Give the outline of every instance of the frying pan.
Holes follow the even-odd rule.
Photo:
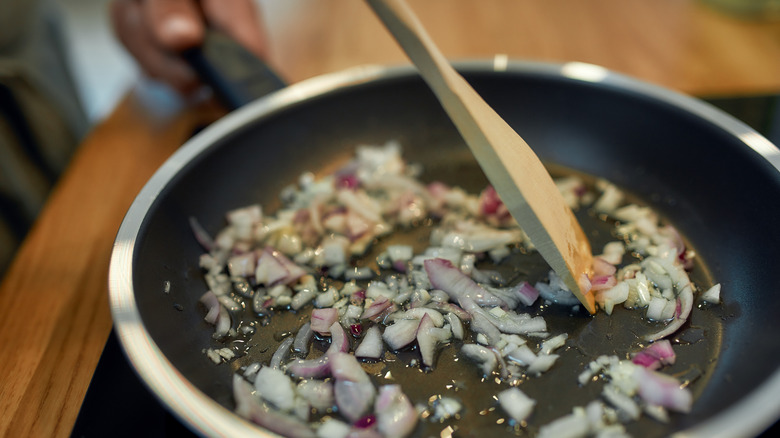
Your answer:
[[[630,433],[641,436],[751,436],[765,429],[780,416],[780,338],[777,334],[780,308],[777,246],[780,241],[780,153],[775,146],[744,124],[700,101],[589,65],[511,62],[503,67],[486,60],[455,64],[464,76],[495,110],[529,142],[543,161],[581,174],[608,179],[652,207],[676,227],[699,255],[696,281],[702,285],[722,282],[724,304],[705,310],[694,309],[695,315],[677,339],[680,359],[670,372],[685,373],[695,369],[698,378],[691,385],[696,400],[690,415],[673,415],[668,425],[645,419],[628,427]],[[485,183],[459,135],[421,78],[410,66],[378,67],[369,66],[307,80],[245,105],[195,136],[170,158],[147,183],[130,208],[115,240],[110,269],[110,297],[116,332],[131,364],[152,392],[193,431],[207,436],[269,435],[233,414],[231,378],[237,365],[213,365],[202,352],[216,345],[197,300],[207,290],[197,263],[202,251],[187,224],[192,215],[212,234],[224,226],[224,211],[259,201],[268,212],[278,206],[277,194],[304,172],[324,173],[345,162],[359,144],[382,144],[391,138],[401,142],[406,160],[422,164],[434,177],[475,190]],[[627,354],[620,340],[631,339],[630,312],[617,311],[614,317],[549,315],[555,323],[564,325],[575,345],[569,358],[555,366],[572,379],[595,354]],[[570,399],[583,404],[599,392],[582,393],[572,381],[562,378],[536,397],[539,402],[533,421],[543,423],[571,412]],[[464,425],[462,434],[491,433],[481,425]],[[272,339],[274,321],[264,336]],[[439,366],[447,367],[450,361],[440,357]],[[454,365],[450,372],[469,372]],[[610,237],[593,235],[595,241]],[[410,381],[420,377],[410,372]]]

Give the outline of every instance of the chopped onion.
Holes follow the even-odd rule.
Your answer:
[[[418,328],[420,324],[420,320],[412,319],[404,319],[396,321],[385,329],[382,336],[385,342],[387,343],[391,350],[398,350],[405,347],[413,342],[416,338]]]
[[[641,414],[640,408],[632,398],[622,392],[613,385],[605,385],[602,393],[605,399],[622,413],[632,420],[638,419]]]
[[[706,302],[713,304],[720,304],[720,298],[721,286],[719,282],[713,286],[703,293],[702,292],[701,299]]]
[[[255,387],[261,397],[283,411],[291,411],[294,406],[295,397],[295,388],[289,377],[283,371],[270,367],[262,367],[255,377]]]
[[[334,390],[335,400],[341,414],[352,422],[356,421],[366,414],[373,403],[376,391],[370,379],[353,355],[338,352],[329,354],[332,374],[335,379]]]
[[[203,320],[213,325],[217,323],[217,320],[220,314],[220,310],[221,306],[219,301],[216,295],[212,291],[208,291],[200,298],[200,302],[204,304],[207,309],[207,313]]]
[[[664,329],[656,333],[645,336],[644,339],[648,341],[653,341],[661,339],[674,333],[687,321],[691,311],[693,303],[693,295],[689,284],[680,293],[678,297],[679,309],[674,318]]]
[[[317,438],[346,438],[352,429],[350,425],[333,418],[327,418],[320,426],[317,430]]]
[[[523,281],[514,288],[520,301],[527,306],[531,306],[538,298],[540,294],[539,291],[532,286],[527,282]]]
[[[433,361],[436,347],[439,342],[448,341],[452,333],[447,329],[438,328],[432,318],[428,314],[424,314],[417,330],[416,337],[422,358],[423,364],[429,367],[433,367]]]
[[[534,285],[542,298],[550,302],[565,306],[570,306],[579,304],[579,300],[577,298],[572,292],[565,288],[555,288],[550,284],[538,282]]]
[[[426,307],[434,309],[441,313],[450,314],[454,315],[461,321],[467,321],[471,319],[471,315],[458,305],[449,302],[445,303],[437,302],[429,302]]]
[[[342,353],[346,353],[350,348],[349,338],[347,333],[338,321],[335,321],[331,326],[329,330],[331,337],[331,344],[326,353],[328,354],[336,352]]]
[[[465,335],[463,325],[460,318],[454,313],[448,313],[444,316],[450,326],[451,331],[453,335],[456,339],[463,340]]]
[[[251,412],[251,421],[272,432],[291,438],[315,438],[316,434],[310,429],[308,425],[289,415],[284,415],[263,406],[260,406]]]
[[[575,412],[557,419],[550,423],[541,427],[538,436],[540,438],[578,438],[587,436],[590,429],[590,424],[586,415],[579,410],[575,410]]]
[[[311,323],[307,322],[302,325],[299,329],[294,339],[293,346],[293,350],[298,353],[304,356],[307,354],[309,346],[313,336],[313,331],[311,328]]]
[[[675,364],[676,356],[670,341],[665,339],[662,339],[655,342],[642,351],[633,355],[632,356],[632,363],[654,370],[658,369],[665,365]]]
[[[467,276],[454,267],[450,261],[441,258],[425,260],[424,265],[425,269],[433,286],[448,293],[452,299],[460,303],[462,307],[466,308],[461,301],[464,298],[469,298],[481,305],[506,305],[503,301],[480,286]]]
[[[295,339],[291,337],[287,337],[279,346],[272,357],[269,363],[269,367],[274,368],[278,368],[281,366],[282,362],[288,360],[291,352],[290,349],[292,346]]]
[[[377,321],[379,317],[383,315],[385,311],[394,304],[385,296],[380,296],[379,298],[375,299],[369,307],[365,309],[363,313],[359,318],[363,320],[367,319]]]
[[[638,392],[641,398],[647,402],[654,405],[663,406],[672,410],[685,413],[690,412],[692,404],[692,395],[689,389],[681,387],[679,382],[672,377],[641,367],[635,367],[635,378],[638,383]]]
[[[461,349],[460,353],[480,364],[483,375],[490,376],[495,369],[498,363],[497,358],[493,351],[483,346],[476,344],[464,344]]]
[[[384,385],[379,390],[375,408],[377,423],[377,429],[384,437],[403,437],[409,435],[414,429],[417,423],[417,413],[408,398],[402,391],[400,385]]]
[[[526,345],[521,345],[516,348],[507,354],[507,358],[521,365],[529,366],[536,361],[537,357],[535,353]]]
[[[378,326],[371,326],[366,332],[362,340],[355,351],[355,356],[359,358],[378,359],[382,356],[383,350],[382,335]]]
[[[545,355],[550,354],[557,349],[563,346],[568,338],[568,334],[564,333],[543,341],[540,347],[539,354]]]
[[[518,388],[515,387],[498,392],[498,401],[500,405],[516,422],[520,423],[525,421],[531,413],[536,403],[536,401],[530,398]]]
[[[311,316],[311,329],[316,332],[322,334],[330,334],[330,327],[337,321],[339,316],[337,308],[324,308],[322,309],[313,309]]]
[[[227,263],[229,273],[233,277],[247,277],[255,273],[255,254],[249,251],[248,253],[236,255],[228,258]]]
[[[628,299],[630,290],[629,283],[622,281],[607,289],[598,289],[592,288],[597,291],[594,298],[601,308],[610,316],[615,305],[623,303]],[[614,281],[615,277],[608,277]]]
[[[255,311],[263,316],[287,306],[297,312],[314,300],[311,316],[294,337],[284,338],[266,366],[251,364],[233,378],[237,413],[275,432],[292,436],[312,436],[314,431],[301,421],[316,413],[326,416],[315,431],[322,437],[401,437],[413,432],[420,412],[438,422],[460,411],[460,405],[441,414],[444,399],[439,396],[415,408],[396,384],[377,389],[357,358],[378,360],[417,343],[421,367],[433,367],[439,344],[464,339],[459,355],[476,361],[484,376],[512,386],[495,397],[514,422],[524,427],[535,403],[514,385],[548,370],[558,361],[557,350],[565,345],[568,334],[551,335],[544,317],[517,311],[519,305],[532,306],[542,296],[541,310],[551,303],[566,306],[578,313],[579,302],[556,273],[532,286],[520,276],[507,287],[502,276],[507,272],[476,263],[500,262],[519,248],[524,252],[534,250],[491,185],[478,196],[437,182],[424,187],[401,159],[396,144],[382,148],[364,147],[338,174],[317,180],[309,173],[281,196],[285,206],[274,216],[264,217],[258,204],[228,211],[227,226],[212,239],[194,218],[189,221],[196,238],[208,252],[199,259],[209,290],[200,300],[206,308],[206,321],[215,326],[214,338],[242,341],[254,326],[231,321],[251,299]],[[675,362],[675,354],[667,337],[679,330],[690,317],[695,287],[688,276],[693,254],[673,227],[659,224],[658,215],[647,207],[621,206],[623,193],[604,180],[596,185],[604,192],[594,207],[619,221],[615,235],[624,241],[609,242],[593,260],[591,275],[582,274],[576,281],[610,315],[616,305],[641,310],[649,319],[668,322],[663,329],[644,338],[654,342],[625,362],[613,356],[599,356],[577,377],[583,385],[604,373],[603,397],[612,407],[595,401],[541,428],[540,436],[625,435],[621,422],[644,414],[667,422],[667,409],[688,413],[692,403],[690,394],[676,379],[651,371]],[[375,239],[427,217],[439,219],[430,235],[430,247],[416,256],[411,245],[389,245]],[[557,185],[573,209],[594,199],[577,177]],[[216,364],[232,360],[239,348],[232,346],[203,349]],[[377,258],[378,271],[352,258],[365,254],[371,245],[387,245]],[[313,333],[330,337],[330,347],[321,357],[309,352]],[[704,302],[719,303],[720,284],[701,295]],[[337,280],[322,293],[313,272]],[[643,260],[618,268],[629,250]],[[353,356],[350,352],[350,331],[358,345]],[[345,418],[349,424],[329,418],[333,415]],[[391,270],[396,271],[381,279],[375,277]],[[256,394],[246,379],[255,382]]]
[[[287,365],[286,370],[289,373],[294,376],[304,378],[320,378],[329,376],[331,371],[328,355],[323,355],[318,358],[305,360],[299,359],[295,360]]]
[[[228,335],[232,325],[231,318],[227,310],[223,306],[219,306],[219,313],[217,318],[215,332],[213,336],[215,339],[219,339],[227,335]]]

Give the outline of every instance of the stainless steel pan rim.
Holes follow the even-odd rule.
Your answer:
[[[187,163],[219,139],[243,126],[266,117],[279,110],[338,89],[376,80],[416,74],[411,66],[364,66],[303,81],[254,102],[226,116],[189,141],[167,160],[144,187],[134,201],[120,227],[113,247],[109,271],[109,293],[115,331],[132,366],[153,393],[176,415],[194,431],[205,436],[275,436],[248,423],[208,397],[183,377],[162,353],[144,326],[136,303],[132,277],[134,247],[147,212],[161,191]],[[630,91],[674,106],[718,126],[741,141],[765,159],[780,173],[780,150],[762,136],[741,122],[701,101],[588,64],[578,63],[554,64],[507,60],[505,56],[497,56],[492,60],[457,62],[458,69],[481,72],[499,71],[534,73],[566,77]],[[780,414],[780,369],[758,389],[716,416],[689,429],[675,433],[676,437],[720,437],[753,436],[772,424]]]

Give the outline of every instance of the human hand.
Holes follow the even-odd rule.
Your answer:
[[[182,51],[202,44],[207,24],[229,35],[249,50],[262,58],[267,58],[267,40],[260,15],[252,0],[113,0],[111,6],[111,20],[119,40],[135,58],[145,73],[151,77],[167,83],[184,94],[197,90],[200,83],[195,74],[178,54]]]

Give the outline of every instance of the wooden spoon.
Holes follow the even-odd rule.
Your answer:
[[[592,266],[592,255],[589,242],[571,210],[567,205],[544,166],[528,145],[476,92],[451,66],[429,36],[418,18],[403,0],[366,0],[415,65],[423,78],[433,91],[475,156],[479,164],[509,211],[547,262],[590,313],[595,313],[595,302],[587,278]]]

